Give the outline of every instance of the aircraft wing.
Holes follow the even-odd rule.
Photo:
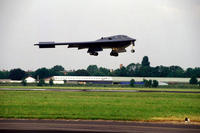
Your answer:
[[[66,45],[68,45],[68,48],[76,48],[80,49],[92,47],[100,47],[104,48],[109,47],[113,45],[117,46],[118,45],[120,46],[121,44],[126,43],[128,42],[124,41],[90,41],[88,42],[62,42],[58,43],[52,42],[40,42],[37,44],[35,44],[35,46],[39,46],[39,48],[55,48],[55,46]]]
[[[68,42],[70,43],[66,42],[62,42],[58,43],[52,42],[40,42],[37,44],[35,44],[35,46],[39,46],[39,48],[55,48],[55,46],[66,45],[68,45],[69,49],[71,47],[77,47],[77,48],[82,46],[86,46],[85,47],[96,43],[94,42]]]

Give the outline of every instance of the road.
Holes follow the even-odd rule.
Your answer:
[[[106,121],[100,120],[102,121],[94,120],[96,121],[88,120],[2,120],[4,119],[0,120],[0,133],[16,132],[19,133],[57,133],[55,132],[61,133],[65,132],[80,133],[87,133],[85,132],[94,133],[147,133],[145,132],[152,133],[156,133],[160,132],[165,133],[199,133],[200,131],[200,125],[184,124],[185,123],[179,124],[160,123],[144,122],[140,122],[112,121]]]
[[[173,93],[200,93],[200,91],[175,91],[159,90],[112,90],[110,89],[108,90],[104,89],[106,90],[102,89],[55,89],[57,88],[53,89],[44,89],[40,88],[42,89],[28,88],[0,88],[0,90],[7,90],[22,91],[61,91],[76,92],[158,92]]]

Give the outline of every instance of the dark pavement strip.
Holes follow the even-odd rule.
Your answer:
[[[0,88],[0,90],[7,90],[22,91],[61,91],[76,92],[158,92],[173,93],[200,93],[200,91],[173,91],[157,90],[113,90],[109,89],[111,90],[101,89],[44,89],[40,88],[42,89],[30,88]]]
[[[77,132],[77,133],[81,132],[86,133],[84,132],[95,133],[102,133],[119,132],[123,133],[128,132],[126,133],[132,132],[139,133],[143,132],[154,133],[158,132],[167,133],[198,133],[200,132],[200,125],[186,124],[175,124],[163,123],[141,122],[111,121],[106,121],[100,120],[102,121],[94,120],[96,121],[88,120],[0,120],[0,133],[15,132],[29,133],[36,132],[40,132],[44,133],[48,132],[52,133],[57,132]]]

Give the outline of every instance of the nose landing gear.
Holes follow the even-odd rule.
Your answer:
[[[136,51],[133,49],[130,51],[133,53]]]
[[[131,42],[132,47],[131,52],[132,53],[136,52],[135,51],[134,46],[135,46],[133,42]]]

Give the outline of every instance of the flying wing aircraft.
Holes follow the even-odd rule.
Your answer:
[[[68,48],[88,49],[87,53],[88,53],[91,55],[98,56],[98,52],[101,51],[103,51],[103,49],[112,49],[111,53],[109,54],[112,56],[118,56],[118,53],[126,52],[126,49],[124,49],[130,45],[133,47],[131,51],[133,53],[135,52],[134,48],[135,44],[133,43],[137,40],[132,38],[131,38],[125,35],[117,35],[113,36],[107,37],[102,37],[102,38],[95,41],[81,42],[57,42],[59,43],[53,42],[40,42],[37,44],[34,45],[39,46],[39,48],[55,48],[56,44],[57,46],[62,45],[68,45]]]

